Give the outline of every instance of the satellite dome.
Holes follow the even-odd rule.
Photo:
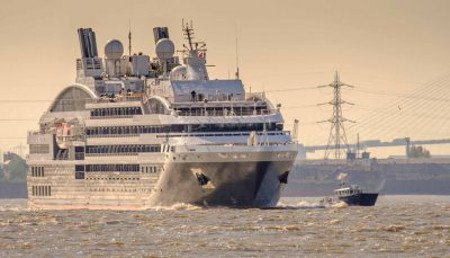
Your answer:
[[[109,59],[120,59],[124,52],[123,44],[118,40],[116,39],[112,39],[114,40],[110,40],[105,46],[105,56]]]
[[[171,81],[178,80],[186,80],[187,76],[187,67],[183,65],[182,65],[175,67],[170,73],[170,79]]]
[[[175,47],[173,42],[170,39],[164,38],[162,39],[161,39],[157,42],[155,47],[156,51],[156,54],[158,58],[164,60],[173,57],[175,51]]]

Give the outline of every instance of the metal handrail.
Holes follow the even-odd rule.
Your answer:
[[[196,113],[191,111],[191,110],[187,111],[179,112],[181,111],[176,111],[178,116],[189,116],[198,117],[196,116],[205,117],[211,116],[214,117],[220,116],[229,117],[248,116],[267,115],[274,114],[279,110],[275,109],[261,109],[257,110],[257,109],[250,111],[239,111],[239,108],[235,108],[233,112],[229,111],[231,113],[225,114],[222,109],[222,111],[212,112],[205,112],[204,110],[200,109],[196,109]],[[201,112],[197,112],[199,110]],[[237,112],[234,111],[236,110]]]
[[[250,135],[251,132],[224,132],[218,133],[208,132],[202,133],[186,133],[166,134],[160,134],[156,136],[156,138],[177,137],[182,137],[201,136],[205,137],[212,136],[210,137],[225,136],[246,136]],[[256,131],[257,135],[262,136],[266,134],[269,135],[290,135],[290,131],[276,131],[274,132],[257,132]]]
[[[92,157],[111,156],[137,156],[139,152],[128,152],[124,153],[85,153],[85,156],[88,157]],[[142,153],[144,153],[143,151]]]
[[[109,97],[102,97],[94,99],[86,99],[86,104],[99,103],[113,103],[122,102],[137,101],[141,101],[143,100],[142,96],[130,96],[118,95],[113,98]]]
[[[107,116],[92,116],[89,118],[94,119],[108,119],[125,118],[131,118],[135,115],[111,115]]]

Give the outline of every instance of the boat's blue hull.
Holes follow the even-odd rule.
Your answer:
[[[357,194],[346,196],[340,196],[339,199],[340,200],[346,203],[351,206],[374,206],[377,200],[378,194],[379,193],[359,193],[361,194]]]

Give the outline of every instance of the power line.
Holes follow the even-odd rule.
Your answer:
[[[304,90],[312,90],[317,88],[315,87],[300,87],[296,88],[280,89],[275,90],[271,90],[265,91],[266,93],[283,92],[299,91]]]
[[[415,99],[432,101],[441,102],[450,102],[450,98],[429,97],[417,96],[412,96],[408,95],[391,93],[381,92],[372,91],[361,89],[355,89],[355,91],[356,91],[368,94],[377,95],[387,96],[394,97],[410,99]]]
[[[384,117],[378,112],[382,110],[382,108],[380,108],[376,110],[372,113],[376,113],[373,115],[365,115],[358,120],[362,121],[357,125],[359,126],[364,124],[368,124],[370,122],[374,120],[379,120]],[[433,89],[435,81],[430,83],[428,83],[426,87],[421,87],[417,88],[410,94],[408,95],[412,96],[422,95],[424,91],[428,91],[429,88]],[[398,99],[394,100],[387,105],[388,106],[392,107],[396,107],[399,105],[397,104],[404,105],[410,102],[411,98],[408,99],[399,101]],[[369,117],[369,119],[364,119],[365,117]],[[354,127],[355,126],[350,126],[350,128]]]
[[[367,131],[369,134],[377,136],[409,131],[418,133],[425,132],[431,136],[436,132],[441,132],[446,133],[447,130],[445,126],[450,123],[450,117],[443,115],[449,113],[450,106],[443,103],[450,101],[448,94],[449,76],[446,74],[437,79],[413,90],[410,94],[389,93],[370,90],[355,90],[373,95],[392,96],[397,98],[389,104],[381,108],[361,107],[354,107],[358,109],[365,109],[371,111],[359,118],[360,123],[350,126],[348,130],[362,132]],[[441,121],[439,125],[431,121]],[[432,112],[430,113],[422,112],[425,110]]]
[[[30,100],[11,100],[7,99],[9,100],[0,100],[0,104],[5,103],[30,103],[47,102],[51,102],[54,100],[37,100],[39,99],[34,100],[28,99]]]
[[[31,121],[36,121],[39,119],[0,119],[0,122],[16,122]]]
[[[402,99],[398,98],[392,102],[388,106],[398,111],[394,113],[382,112],[387,108],[377,110],[371,113],[365,115],[369,119],[359,119],[363,121],[358,124],[358,132],[367,131],[372,135],[378,136],[388,134],[394,132],[399,128],[406,129],[405,124],[407,124],[409,128],[413,130],[418,129],[411,125],[412,124],[403,110],[410,109],[416,112],[421,110],[430,108],[429,101],[427,100],[436,100],[435,93],[440,93],[440,100],[443,100],[442,96],[447,95],[442,93],[442,88],[446,88],[448,84],[448,76],[446,75],[436,80],[426,84],[426,86],[417,88],[413,92]],[[433,110],[437,105],[444,106],[448,106],[438,102],[430,103]],[[422,119],[413,120],[413,123],[427,120],[427,116]],[[375,126],[373,123],[384,125],[381,127]],[[355,126],[351,126],[350,130],[355,129]],[[421,101],[417,101],[418,98]]]

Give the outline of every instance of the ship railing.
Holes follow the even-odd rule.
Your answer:
[[[56,139],[60,142],[68,142],[79,141],[83,141],[85,140],[85,136],[83,135],[66,135],[62,136],[57,136]]]
[[[120,153],[85,153],[85,156],[88,157],[97,157],[108,156],[106,157],[115,156],[137,156],[138,154],[138,152],[125,152],[127,153],[122,152]]]
[[[42,133],[42,132],[38,130],[33,130],[35,131],[28,131],[28,136],[41,135]]]
[[[247,107],[262,106],[266,106],[267,102],[265,99],[259,99],[255,97],[256,98],[244,99],[237,99],[217,100],[211,99],[195,100],[195,99],[180,101],[176,101],[172,102],[173,106],[177,107],[181,106],[182,107],[206,107],[204,106],[211,107],[221,107],[225,106],[228,107],[233,105],[234,106],[243,106]]]
[[[219,99],[194,99],[186,100],[170,101],[174,107],[180,107],[209,107],[226,107],[235,106],[254,107],[254,106],[258,107],[267,105],[267,99],[257,96],[261,96],[257,94],[256,95],[252,94],[245,98],[239,98]]]
[[[245,94],[245,98],[246,100],[251,99],[260,100],[264,100],[266,99],[266,95],[265,92],[246,92]]]
[[[169,138],[188,137],[210,137],[231,136],[249,136],[251,132],[228,132],[214,133],[209,132],[205,133],[186,133],[166,134],[160,134],[155,137],[158,138]],[[270,136],[277,135],[290,135],[290,131],[276,131],[274,132],[257,132],[258,137],[259,136],[270,135]]]
[[[203,133],[150,133],[153,134],[157,134],[155,138],[166,138],[187,137],[208,137],[231,136],[249,136],[251,132],[222,132],[218,133],[208,132]],[[98,134],[86,135],[87,138],[107,138],[128,137],[137,137],[141,135],[147,133],[133,133],[131,134]],[[270,135],[268,136],[277,135],[290,135],[290,131],[277,131],[273,132],[257,132],[258,136]]]
[[[137,137],[141,134],[134,133],[132,134],[95,134],[87,135],[86,134],[87,138],[109,138],[126,137]]]
[[[229,149],[230,147],[231,149],[238,148],[240,149],[245,148],[249,148],[249,150],[252,148],[257,147],[268,146],[272,147],[281,146],[289,146],[295,143],[290,141],[288,142],[260,142],[256,144],[252,145],[250,145],[246,143],[232,143],[223,144],[213,143],[197,145],[182,145],[174,146],[175,148],[175,152],[184,151],[190,151],[188,152],[196,151],[200,150],[215,151],[219,148]]]
[[[86,104],[105,103],[125,102],[140,101],[142,101],[143,97],[141,96],[130,96],[122,95],[118,95],[116,96],[103,96],[99,98],[93,99],[88,99],[86,100]]]
[[[230,110],[225,111],[225,109],[208,111],[203,108],[197,108],[189,110],[184,111],[178,110],[176,112],[177,115],[182,116],[194,116],[192,117],[201,116],[201,117],[208,116],[216,117],[219,116],[229,117],[244,116],[253,116],[268,115],[276,113],[279,110],[275,109],[264,109],[244,110],[239,107],[235,107],[237,108],[230,108]]]
[[[109,115],[107,116],[92,116],[89,118],[94,119],[109,119],[126,118],[131,118],[134,116],[132,115]]]
[[[227,94],[221,93],[204,96],[202,94],[198,94],[196,97],[182,98],[182,100],[178,99],[177,100],[172,96],[164,96],[172,103],[181,104],[192,103],[196,104],[205,103],[233,103],[238,104],[240,103],[247,104],[251,102],[257,103],[259,100],[263,102],[267,100],[265,92],[256,92],[250,93],[246,92],[243,96],[235,96],[232,94]],[[155,92],[151,95],[162,95]]]

